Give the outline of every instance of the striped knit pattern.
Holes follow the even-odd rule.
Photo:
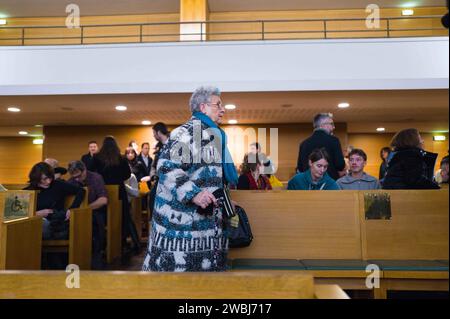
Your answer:
[[[225,270],[228,245],[221,209],[214,209],[212,216],[205,216],[197,213],[197,206],[192,203],[192,199],[205,188],[211,192],[223,187],[221,156],[221,147],[219,143],[215,143],[217,137],[211,135],[206,126],[197,119],[191,118],[188,122],[173,131],[169,141],[162,150],[158,163],[157,171],[159,178],[148,248],[143,267],[143,271],[168,271],[172,272],[195,271],[221,271]],[[195,134],[199,137],[198,141],[193,138]]]

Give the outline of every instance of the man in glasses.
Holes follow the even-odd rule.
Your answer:
[[[316,149],[325,148],[330,158],[328,169],[329,176],[336,180],[340,177],[340,172],[344,170],[345,166],[345,162],[340,142],[338,138],[332,135],[335,129],[332,113],[319,113],[314,118],[313,123],[314,131],[312,135],[300,144],[297,166],[297,172],[303,172],[309,169],[308,158],[312,151]]]
[[[102,257],[102,251],[105,245],[106,206],[108,202],[107,190],[106,190],[103,177],[97,173],[88,171],[84,163],[80,161],[73,161],[69,163],[68,171],[71,176],[68,182],[75,185],[88,188],[88,202],[89,206],[93,211],[93,232],[92,269],[100,270],[104,268],[104,261]]]

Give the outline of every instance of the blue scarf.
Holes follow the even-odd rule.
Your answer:
[[[219,130],[221,134],[222,153],[222,166],[224,174],[225,179],[229,184],[233,185],[237,185],[238,181],[238,177],[235,166],[227,145],[227,138],[225,132],[217,126],[217,124],[212,121],[210,117],[203,113],[199,112],[193,112],[193,116],[200,120],[202,123],[209,127],[214,128]]]

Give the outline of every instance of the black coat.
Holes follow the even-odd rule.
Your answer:
[[[142,164],[145,170],[145,175],[143,176],[149,176],[150,174],[151,169],[153,160],[149,155],[148,158],[148,167],[145,163],[143,159],[143,155],[141,153],[139,156],[138,154],[137,161],[138,161]]]
[[[99,173],[103,178],[106,185],[123,185],[124,181],[128,180],[131,175],[131,169],[128,162],[125,158],[121,158],[119,165],[115,166],[107,166],[96,156],[94,156],[94,160],[93,171]]]
[[[339,177],[338,172],[343,170],[345,167],[345,162],[344,157],[342,151],[341,145],[338,138],[334,136],[328,134],[322,130],[316,130],[312,135],[300,144],[297,166],[297,170],[301,172],[306,172],[309,168],[308,158],[312,151],[318,148],[325,148],[330,158],[328,169],[328,175],[336,181]]]
[[[409,148],[405,149],[398,149],[389,161],[386,175],[383,182],[383,189],[439,189],[440,187],[428,176],[431,169],[433,169],[434,165],[426,163],[431,161],[436,158],[433,153],[428,153],[418,148]]]
[[[81,159],[81,160],[85,165],[88,171],[93,171],[94,167],[94,157],[89,154],[91,153],[86,153],[88,154],[83,155]]]

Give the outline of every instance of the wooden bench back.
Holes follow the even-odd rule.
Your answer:
[[[108,193],[107,218],[107,233],[106,237],[107,245],[107,262],[112,263],[116,259],[121,256],[122,244],[122,203],[119,199],[119,185],[105,185]]]
[[[359,197],[363,258],[368,260],[372,259],[431,260],[448,259],[449,255],[449,194],[448,190],[401,190],[389,191],[391,202],[391,212],[392,216],[390,220],[366,220],[364,210],[364,194],[369,192],[360,192]]]
[[[184,273],[100,272],[88,272],[84,271],[80,273],[81,284],[79,289],[67,289],[66,284],[68,273],[58,271],[42,272],[0,272],[0,299],[9,298],[15,299],[24,298],[60,298],[67,299],[72,298],[101,299],[125,299],[129,298],[144,299],[156,298],[161,299],[218,299],[262,299],[297,299],[314,298],[314,285],[312,276],[296,271],[238,272],[216,273]]]
[[[14,220],[0,223],[0,270],[8,269],[11,270],[36,270],[41,268],[41,254],[42,232],[42,217],[31,217],[29,218]]]
[[[232,191],[231,195],[232,199],[245,209],[248,215],[254,238],[250,247],[230,250],[230,258],[273,258],[296,259],[362,259],[361,248],[360,228],[358,210],[358,193],[350,191],[329,191],[325,192],[303,191]]]

